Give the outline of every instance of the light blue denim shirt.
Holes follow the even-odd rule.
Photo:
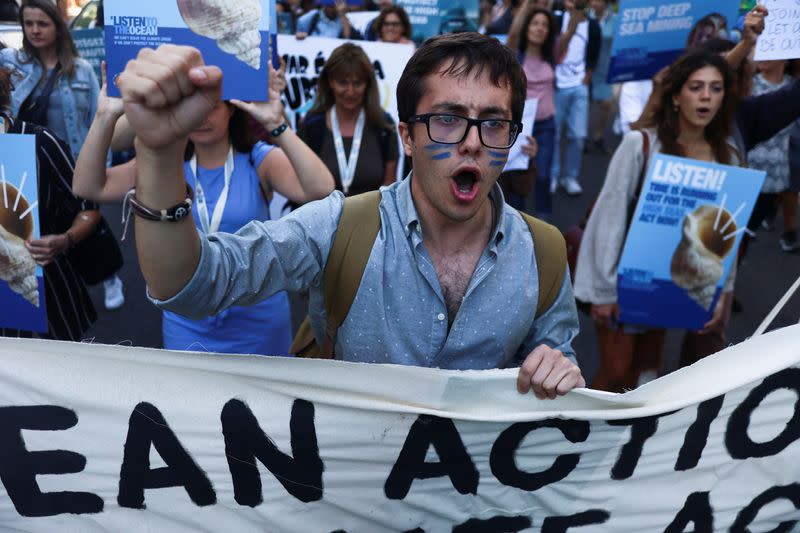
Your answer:
[[[60,77],[54,90],[61,102],[62,120],[50,121],[46,126],[56,135],[68,144],[72,152],[73,158],[77,159],[96,112],[99,85],[93,69],[87,61],[76,57],[75,72],[71,77]],[[14,88],[11,96],[10,111],[12,116],[16,116],[23,102],[35,89],[42,77],[42,69],[37,61],[24,62],[26,53],[10,48],[0,50],[0,66],[11,69]]]
[[[339,38],[342,30],[342,23],[338,16],[332,20],[327,18],[321,9],[315,9],[301,16],[297,21],[297,32],[309,33],[312,36],[334,38]],[[310,33],[312,20],[317,13],[318,15],[318,22],[313,34]]]
[[[506,206],[498,185],[491,191],[497,215],[495,228],[477,266],[459,310],[448,333],[447,309],[434,265],[424,245],[420,222],[411,196],[410,177],[383,189],[380,207],[381,227],[349,314],[339,330],[335,349],[338,358],[350,361],[399,364],[452,369],[485,369],[515,366],[540,343],[559,349],[575,361],[571,343],[578,331],[578,320],[569,274],[565,276],[557,301],[538,319],[534,321],[538,292],[538,276],[529,228],[517,211]],[[197,271],[179,294],[166,301],[152,300],[159,307],[194,317],[214,314],[231,305],[249,305],[278,291],[310,288],[310,321],[318,339],[323,338],[326,323],[322,286],[323,272],[345,199],[339,191],[322,200],[312,202],[278,221],[252,222],[234,234],[219,233],[201,237],[202,249]]]

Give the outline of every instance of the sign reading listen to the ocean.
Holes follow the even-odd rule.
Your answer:
[[[620,319],[623,323],[644,324],[665,327],[701,329],[710,318],[722,287],[731,271],[739,244],[765,176],[764,172],[657,154],[649,167],[618,269],[618,300],[620,307]]]
[[[35,135],[0,135],[0,327],[42,332],[48,331],[45,304],[45,295],[42,268],[36,264],[25,245],[25,241],[40,239],[37,167],[35,151]]]
[[[200,50],[206,64],[219,66],[224,72],[222,99],[238,99],[252,101],[267,101],[267,95],[270,30],[270,0],[105,0],[105,34],[109,81],[123,71],[128,61],[135,58],[141,48],[156,48],[161,45],[170,44],[194,46]],[[109,84],[110,96],[119,96],[119,91],[113,84]]]
[[[691,0],[670,2],[662,0],[621,0],[616,30],[613,40],[608,82],[613,83],[645,79],[649,79],[664,67],[669,65],[688,48],[706,39],[710,35],[718,35],[722,24],[731,29],[737,18],[739,4],[738,0]]]

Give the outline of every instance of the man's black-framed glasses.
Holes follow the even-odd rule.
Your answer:
[[[480,119],[475,119],[447,113],[427,113],[410,117],[406,123],[422,123],[426,125],[428,135],[431,141],[442,144],[458,144],[463,142],[472,126],[477,126],[481,143],[488,148],[499,149],[508,149],[514,144],[522,128],[522,124],[511,120],[494,118]]]

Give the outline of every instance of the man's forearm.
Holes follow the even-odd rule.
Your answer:
[[[153,297],[164,300],[174,296],[188,283],[195,271],[200,257],[200,246],[199,237],[191,216],[176,222],[158,222],[136,217],[136,241],[140,267]],[[183,201],[186,196],[186,185],[183,175],[182,144],[157,151],[151,151],[137,142],[137,168],[136,197],[143,205],[156,210],[167,209]]]

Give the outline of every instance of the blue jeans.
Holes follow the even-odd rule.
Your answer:
[[[552,168],[552,175],[553,179],[564,178],[575,178],[579,176],[584,145],[588,132],[589,98],[589,89],[587,85],[580,86],[564,89],[557,89],[555,97],[556,111],[556,125],[554,149],[554,158]],[[560,144],[561,136],[566,125],[566,144],[564,148],[564,166],[562,171],[560,158],[561,150]]]
[[[535,122],[533,133],[538,145],[538,150],[536,158],[536,163],[538,174],[534,187],[526,199],[526,211],[537,216],[546,218],[552,214],[552,197],[550,191],[551,167],[553,162],[555,135],[555,117],[546,119]]]

